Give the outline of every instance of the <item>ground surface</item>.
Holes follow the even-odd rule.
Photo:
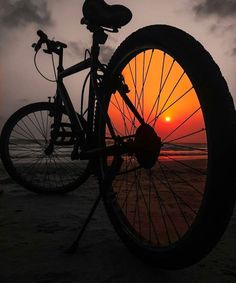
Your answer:
[[[87,213],[97,194],[97,185],[95,180],[91,178],[85,185],[76,191],[64,196],[40,196],[25,190],[13,182],[6,174],[2,167],[0,167],[0,188],[4,190],[0,195],[0,282],[5,283],[12,282],[41,283],[110,282],[157,282],[161,283],[190,282],[212,282],[217,283],[236,282],[236,212],[233,216],[229,226],[221,241],[208,257],[192,267],[183,270],[171,271],[150,268],[132,256],[118,238],[110,225],[102,205],[100,205],[89,226],[82,240],[80,249],[75,255],[68,255],[64,253],[74,238],[78,228]]]

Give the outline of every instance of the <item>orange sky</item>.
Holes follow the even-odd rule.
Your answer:
[[[153,51],[149,50],[138,55],[125,67],[122,73],[129,87],[130,91],[128,95],[130,99],[144,118],[144,120],[152,125],[155,123],[155,130],[162,139],[170,135],[165,141],[168,141],[182,137],[178,142],[205,142],[205,133],[201,132],[192,136],[185,137],[193,132],[197,132],[204,128],[204,122],[198,99],[190,81],[188,77],[184,72],[182,68],[177,62],[173,62],[173,58],[159,50]],[[132,131],[128,134],[136,133],[131,123],[131,114],[127,107],[123,105],[120,97],[117,92],[112,98],[109,110],[109,114],[112,120],[117,127],[118,132],[124,135],[127,132]],[[182,123],[184,124],[171,135],[170,134]],[[125,117],[121,116],[120,109],[125,113]],[[156,114],[160,114],[159,118],[155,121]],[[166,122],[166,117],[170,118],[170,122]],[[143,60],[145,55],[145,64],[143,67]],[[135,121],[136,126],[139,126],[138,121]],[[164,62],[164,68],[162,73],[163,60]],[[160,93],[159,103],[157,98]],[[126,124],[127,129],[124,125],[124,119]],[[145,82],[145,86],[143,88],[143,82]],[[157,110],[157,103],[159,105]],[[148,75],[146,75],[148,69]],[[134,81],[136,86],[134,86]]]

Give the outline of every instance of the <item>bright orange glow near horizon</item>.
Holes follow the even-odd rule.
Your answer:
[[[139,54],[130,61],[122,71],[125,81],[129,88],[128,96],[146,122],[154,127],[158,135],[163,139],[167,141],[176,141],[176,143],[206,143],[206,137],[204,129],[205,125],[199,101],[197,97],[196,93],[188,76],[180,65],[169,55],[160,50],[148,50]],[[135,133],[140,124],[122,100],[119,93],[117,91],[111,98],[109,109],[109,115],[115,126],[119,135],[131,135]]]

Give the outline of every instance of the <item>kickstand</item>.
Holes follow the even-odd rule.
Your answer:
[[[84,223],[84,224],[79,232],[79,233],[76,239],[71,246],[71,247],[66,250],[66,253],[72,254],[75,253],[77,248],[78,248],[79,242],[81,238],[95,211],[102,197],[102,193],[101,190],[91,209]],[[121,166],[123,162],[123,160],[119,155],[114,161],[111,167],[108,171],[104,180],[103,181],[103,186],[111,183]]]
[[[101,199],[102,194],[100,192],[91,209],[77,237],[70,247],[66,250],[66,253],[72,254],[75,253],[79,245],[79,242],[81,238],[84,233],[84,232],[92,217]]]

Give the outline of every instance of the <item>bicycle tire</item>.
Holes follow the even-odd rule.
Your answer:
[[[53,104],[48,102],[40,102],[27,105],[21,108],[12,115],[7,121],[2,129],[1,140],[1,158],[5,168],[8,173],[15,181],[28,190],[38,193],[46,194],[65,193],[69,192],[77,188],[86,181],[90,174],[89,161],[71,160],[70,155],[73,149],[73,142],[67,145],[62,142],[62,145],[56,145],[52,154],[46,156],[45,151],[50,135],[50,131],[53,126],[53,118],[49,116],[53,109]],[[63,126],[63,131],[71,131],[68,117],[63,107],[63,113],[62,121],[66,122]]]
[[[195,178],[189,179],[190,173],[181,169],[181,164],[189,165],[184,156],[172,158],[179,165],[178,169],[165,159],[178,152],[170,153],[173,148],[160,148],[160,153],[155,164],[152,168],[145,158],[152,159],[149,150],[123,155],[100,159],[101,176],[103,180],[100,186],[106,211],[115,230],[121,239],[131,252],[147,263],[169,269],[184,268],[197,262],[210,252],[219,240],[226,228],[232,214],[235,201],[235,162],[236,158],[235,119],[235,111],[232,98],[220,70],[208,52],[191,36],[182,30],[166,25],[156,25],[143,28],[132,34],[118,47],[109,63],[103,87],[104,103],[115,130],[120,139],[124,136],[123,141],[128,135],[133,143],[137,140],[148,143],[142,135],[146,135],[152,140],[152,135],[138,124],[137,119],[130,118],[130,113],[127,106],[114,90],[114,82],[121,72],[130,91],[127,95],[141,114],[146,112],[141,110],[141,93],[148,95],[151,91],[140,86],[137,82],[139,79],[144,81],[138,70],[148,70],[148,58],[156,57],[156,62],[162,62],[169,61],[169,66],[166,70],[157,72],[157,64],[155,68],[156,75],[155,80],[159,88],[159,96],[163,90],[160,77],[163,71],[162,83],[173,61],[176,66],[176,75],[178,68],[184,70],[186,77],[192,85],[196,100],[190,101],[179,110],[176,105],[182,100],[180,95],[173,100],[166,102],[167,97],[162,103],[163,111],[173,104],[180,118],[195,104],[199,103],[201,121],[205,128],[205,137],[206,153],[204,166],[205,176],[201,185],[200,178],[196,173]],[[194,198],[187,198],[187,188],[191,186],[201,186],[201,196],[196,207],[195,216],[191,216],[191,212],[186,203]],[[99,137],[101,145],[111,144],[111,139],[102,114],[101,116]],[[161,121],[159,131],[164,133],[166,128],[171,127],[169,121]],[[177,136],[173,137],[180,129],[176,126],[170,130],[173,140],[178,140]],[[148,174],[156,175],[156,188],[148,178]],[[113,165],[120,156],[124,159],[120,168]],[[182,141],[191,140],[189,135],[182,133]],[[190,147],[183,143],[188,154],[192,154]],[[195,137],[195,141],[201,142],[203,147],[203,137]],[[198,155],[201,148],[196,148],[194,152]],[[186,128],[191,128],[194,124],[193,120]],[[136,130],[140,127],[141,136]],[[195,114],[191,113],[188,117],[192,118]],[[121,126],[122,120],[128,120]],[[180,198],[181,188],[184,193]],[[134,70],[131,76],[130,68]],[[182,144],[175,142],[178,147]],[[196,163],[193,156],[191,160]],[[155,73],[152,69],[149,73]],[[144,106],[146,98],[144,94]],[[138,64],[143,67],[138,68]]]

